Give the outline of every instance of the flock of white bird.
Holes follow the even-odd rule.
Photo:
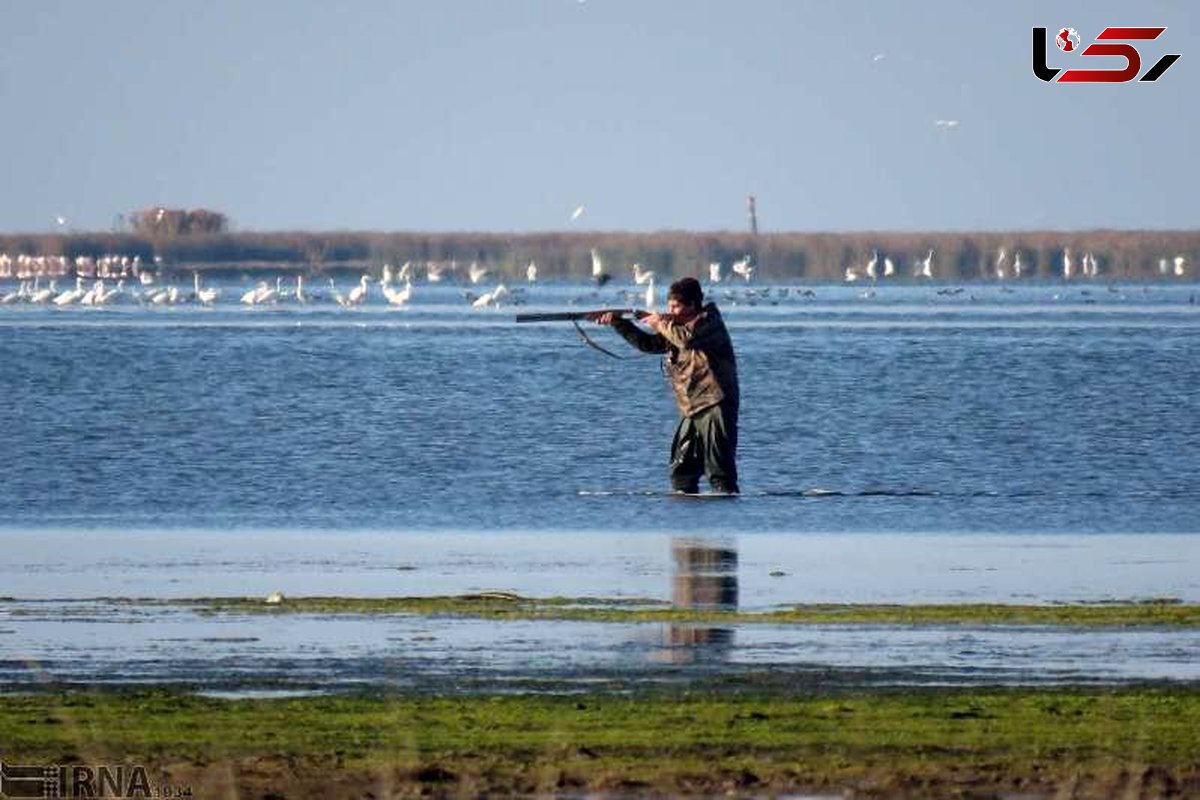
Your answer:
[[[854,282],[865,278],[870,281],[895,276],[897,267],[889,256],[884,256],[882,265],[879,264],[879,251],[874,251],[861,272],[857,266],[846,267],[844,278],[845,282]],[[1061,275],[1064,280],[1070,280],[1075,277],[1096,278],[1100,273],[1100,264],[1093,253],[1085,252],[1076,269],[1076,262],[1068,246],[1063,252],[1061,259]],[[1019,252],[1014,253],[1010,263],[1007,248],[1002,247],[997,250],[992,266],[992,276],[997,280],[1018,279],[1022,277],[1024,269]],[[1169,263],[1166,257],[1159,259],[1158,267],[1161,274],[1184,278],[1187,274],[1187,259],[1182,255],[1176,255]],[[914,277],[932,280],[935,276],[934,259],[935,251],[931,248],[925,257],[916,260],[912,273]]]
[[[96,259],[82,257],[71,261],[62,257],[0,256],[0,278],[16,279],[18,286],[0,294],[0,305],[26,304],[56,306],[104,306],[125,303],[154,306],[194,304],[212,306],[222,299],[222,288],[203,285],[199,272],[193,272],[191,292],[172,283],[160,285],[161,273],[142,269],[140,257],[108,256]],[[346,309],[361,306],[373,300],[375,287],[388,307],[403,307],[412,300],[417,280],[423,279],[426,284],[458,283],[481,288],[464,290],[463,297],[471,307],[480,309],[523,302],[524,287],[508,288],[501,280],[489,286],[490,269],[475,262],[461,270],[457,262],[428,262],[419,266],[410,261],[397,268],[384,263],[379,278],[363,273],[354,287],[345,293],[329,278],[327,291],[311,291],[302,273],[288,279],[263,280],[239,291],[238,302],[247,307],[264,307],[285,304],[333,303]],[[649,309],[657,305],[657,291],[654,272],[635,262],[630,268],[633,285],[645,288],[631,295]],[[597,249],[591,249],[592,278],[599,287],[612,280]],[[731,265],[732,275],[749,282],[754,271],[749,255]],[[709,284],[722,282],[722,263],[709,264]],[[526,281],[531,284],[538,281],[538,266],[532,260],[525,269]]]
[[[16,280],[18,285],[6,292],[0,287],[0,305],[27,304],[53,306],[103,306],[125,303],[154,306],[189,305],[213,306],[222,298],[222,288],[203,285],[200,274],[193,271],[191,291],[184,291],[174,284],[159,285],[161,273],[143,269],[140,257],[108,255],[97,258],[84,257],[36,256],[0,254],[0,280]],[[282,304],[332,303],[344,308],[357,308],[375,300],[375,286],[387,307],[404,307],[412,300],[417,282],[466,284],[473,288],[463,291],[464,300],[473,308],[482,309],[523,303],[523,287],[508,288],[501,280],[489,286],[490,269],[473,262],[463,270],[456,261],[415,264],[410,261],[397,268],[385,263],[378,278],[364,273],[350,291],[343,292],[332,278],[328,280],[328,290],[311,291],[302,273],[288,279],[262,280],[237,294],[239,304],[249,307],[267,307]],[[875,251],[862,269],[852,265],[845,270],[845,282],[885,280],[897,274],[897,266],[890,256]],[[657,307],[656,273],[635,262],[629,268],[634,286],[646,288],[621,294],[647,308]],[[1076,277],[1096,278],[1102,267],[1093,253],[1087,251],[1077,263],[1069,247],[1062,252],[1061,274],[1066,281]],[[728,281],[750,281],[755,270],[749,255],[732,263],[727,276],[720,262],[709,263],[708,280],[709,287]],[[1014,253],[1010,263],[1008,251],[1002,247],[997,250],[991,269],[996,280],[1023,277],[1021,253]],[[1187,259],[1179,254],[1172,259],[1160,258],[1158,266],[1163,276],[1185,277],[1188,273]],[[912,268],[914,278],[935,279],[935,251],[931,248],[924,258],[918,258]],[[600,287],[612,280],[597,249],[591,249],[592,279]],[[531,260],[526,269],[526,281],[531,284],[538,281],[538,266]],[[65,279],[67,285],[59,287],[59,279]]]

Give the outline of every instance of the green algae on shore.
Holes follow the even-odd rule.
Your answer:
[[[501,795],[601,791],[623,794],[771,795],[796,791],[851,792],[859,796],[1196,796],[1200,791],[1200,689],[1189,687],[792,690],[782,685],[741,685],[734,691],[701,683],[687,691],[550,695],[467,694],[445,697],[382,694],[271,699],[214,699],[180,691],[53,692],[0,696],[0,755],[10,763],[119,763],[148,765],[167,783],[193,786],[197,796],[353,797],[388,786],[388,794]]]
[[[549,620],[627,623],[654,622],[724,624],[772,624],[1013,625],[1110,626],[1153,626],[1200,627],[1200,606],[1167,598],[1142,601],[1037,605],[979,604],[805,604],[758,611],[724,611],[678,608],[663,600],[616,598],[529,598],[501,592],[468,595],[421,597],[288,597],[271,604],[260,598],[205,598],[180,601],[205,613],[401,614],[458,616],[504,620]]]

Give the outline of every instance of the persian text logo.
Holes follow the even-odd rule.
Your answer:
[[[93,766],[49,764],[41,765],[16,765],[0,761],[0,798],[156,798],[163,800],[170,798],[191,798],[193,794],[190,785],[151,784],[147,770],[143,765],[105,765]]]
[[[1111,83],[1132,81],[1141,70],[1141,54],[1131,41],[1153,41],[1165,31],[1166,27],[1106,27],[1094,42],[1079,52],[1080,36],[1074,28],[1060,28],[1055,38],[1058,49],[1062,52],[1084,56],[1110,56],[1122,58],[1126,61],[1124,68],[1106,69],[1050,69],[1047,64],[1047,28],[1037,26],[1033,29],[1032,46],[1033,73],[1036,77],[1046,82]],[[1154,82],[1179,58],[1180,54],[1166,54],[1139,78],[1139,82]]]

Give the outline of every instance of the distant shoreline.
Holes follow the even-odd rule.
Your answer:
[[[767,233],[668,231],[645,233],[617,232],[244,232],[158,236],[120,232],[22,233],[0,234],[0,253],[15,257],[98,258],[106,253],[140,258],[146,270],[215,272],[278,271],[321,273],[355,270],[379,271],[385,263],[423,267],[432,262],[455,271],[474,263],[507,280],[524,280],[529,262],[537,264],[539,280],[591,280],[594,250],[610,276],[624,276],[635,262],[664,278],[693,274],[708,276],[709,264],[720,263],[725,280],[743,281],[729,272],[732,263],[749,255],[754,269],[751,281],[845,281],[850,275],[867,282],[874,271],[880,283],[1054,280],[1102,281],[1123,280],[1180,282],[1194,279],[1200,260],[1200,231],[1092,231]],[[916,275],[928,258],[932,278]]]

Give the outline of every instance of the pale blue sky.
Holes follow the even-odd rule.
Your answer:
[[[504,0],[395,2],[6,0],[0,5],[1,231],[49,231],[62,214],[73,229],[108,229],[117,213],[155,205],[216,208],[243,230],[736,230],[745,227],[744,195],[756,193],[764,231],[1141,228],[1196,228],[1200,166],[1194,142],[1199,136],[1200,5],[1190,0],[1148,2],[772,1]],[[1141,45],[1145,68],[1169,51],[1183,56],[1157,83],[1044,84],[1031,73],[1031,27],[1076,27],[1086,45],[1107,25],[1169,26],[1159,41]],[[1050,66],[1120,66],[1119,60],[1062,55],[1051,45]],[[960,120],[958,128],[938,130],[936,119]],[[576,222],[568,218],[579,203],[588,209]]]

